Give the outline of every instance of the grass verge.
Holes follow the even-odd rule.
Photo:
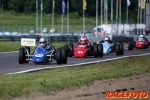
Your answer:
[[[10,99],[14,97],[23,96],[21,95],[27,96],[32,92],[41,92],[46,94],[50,94],[53,91],[60,90],[65,88],[78,87],[85,85],[89,85],[96,80],[99,80],[111,78],[116,78],[146,73],[150,73],[150,55],[145,55],[147,56],[138,57],[134,57],[124,58],[112,61],[98,63],[90,65],[78,66],[62,68],[51,69],[49,70],[45,70],[37,72],[20,74],[8,75],[0,75],[0,98]]]
[[[36,27],[36,13],[30,14],[26,14],[16,13],[12,11],[4,11],[2,12],[0,11],[0,29],[1,32],[14,32],[29,33],[31,29]],[[78,13],[76,12],[74,13],[70,13],[69,24],[69,31],[70,33],[79,32],[81,33],[83,30],[82,25],[83,27],[83,18],[78,16]],[[43,28],[48,28],[49,31],[52,27],[52,16],[51,14],[45,14],[43,13],[42,21],[43,25],[42,24]],[[61,14],[55,14],[54,22],[54,26],[53,27],[56,28],[58,33],[61,33],[62,21]],[[86,30],[92,30],[95,26],[95,18],[90,17],[86,17]],[[67,32],[67,20],[64,18],[68,18],[67,17],[66,13],[64,16],[63,28],[64,27],[63,31],[66,32]],[[38,29],[40,33],[41,31],[41,24],[42,23],[38,22]],[[40,15],[39,13],[38,20],[39,22],[40,20]]]
[[[3,41],[5,42],[1,41],[0,44],[0,48],[1,46],[0,52],[4,52],[15,51],[19,51],[19,49],[21,46],[21,42],[7,42]],[[55,48],[58,48],[63,46],[65,46],[63,45],[67,43],[63,43],[59,42],[61,43],[56,42],[58,43],[55,42],[53,43],[52,43]],[[32,49],[35,47],[30,48]]]

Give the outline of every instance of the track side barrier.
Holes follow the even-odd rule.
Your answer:
[[[118,42],[122,43],[126,43],[135,38],[123,36],[113,36],[112,39],[114,41],[117,43]],[[98,43],[103,40],[105,36],[96,36],[98,37],[94,36],[89,36],[88,39],[89,39],[93,42],[97,42]]]
[[[47,36],[50,42],[69,42],[67,43],[71,42],[75,43],[79,41],[77,40],[79,40],[80,36],[70,35],[71,36],[67,36],[63,35],[65,36]],[[0,36],[0,41],[14,41],[12,42],[17,41],[21,41],[21,38],[35,38],[37,42],[38,40],[39,42],[39,40],[41,36],[39,35],[26,35],[24,36]],[[128,42],[132,40],[132,41],[136,41],[136,38],[140,37],[138,36],[113,36],[112,39],[116,42],[121,42],[123,43]],[[90,41],[93,42],[98,42],[98,43],[102,40],[103,40],[105,36],[96,36],[98,37],[94,36],[87,36]],[[150,36],[146,36],[149,41],[150,41]]]
[[[80,36],[47,36],[50,42],[77,42],[79,40]],[[38,40],[39,42],[39,40],[41,36],[35,35],[37,36],[32,36],[26,35],[28,36],[0,36],[0,41],[10,41],[14,42],[17,41],[21,41],[21,38],[35,38],[37,42]]]

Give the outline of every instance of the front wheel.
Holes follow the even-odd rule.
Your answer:
[[[25,51],[24,48],[20,48],[19,51],[19,56],[18,54],[19,58],[18,56],[19,64],[23,64],[24,62],[25,55]]]
[[[66,50],[63,46],[61,49],[62,53],[62,64],[67,64],[67,55]]]
[[[103,45],[102,44],[98,44],[98,55],[99,57],[103,57]]]
[[[62,62],[62,53],[60,48],[57,49],[56,58],[57,64],[61,64]]]
[[[97,58],[98,58],[98,47],[96,43],[94,46],[94,57]]]
[[[116,44],[116,55],[120,55],[120,45],[118,44]]]

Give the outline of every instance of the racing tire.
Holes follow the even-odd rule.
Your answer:
[[[98,58],[98,47],[96,43],[94,46],[94,57],[97,58]]]
[[[72,57],[73,55],[73,44],[71,43],[69,43],[69,55],[67,56]]]
[[[120,55],[124,55],[124,47],[122,43],[120,43]]]
[[[20,48],[19,50],[18,61],[19,59],[19,64],[23,64],[24,62],[25,51],[24,48]]]
[[[103,57],[103,45],[102,44],[98,44],[98,55],[99,57]]]
[[[116,55],[120,55],[120,44],[116,44]]]
[[[95,42],[93,42],[93,45],[98,44]]]
[[[61,48],[62,56],[62,64],[67,64],[67,55],[65,47],[63,47]]]
[[[128,50],[133,50],[133,46],[131,42],[129,42],[128,45]]]
[[[57,48],[56,59],[57,64],[61,64],[62,62],[62,53],[61,48]]]
[[[68,47],[68,45],[66,43],[64,46],[66,50],[67,58],[69,55],[68,50],[69,52]]]
[[[28,50],[29,56],[30,54],[30,47],[29,46],[25,46],[25,49]]]
[[[28,62],[30,61],[26,60],[27,58],[28,60],[28,56],[26,56],[27,55],[30,55],[30,47],[29,46],[25,46],[25,59],[24,58],[24,63],[30,63]]]
[[[147,48],[149,48],[149,44],[148,42]]]
[[[136,46],[136,42],[134,40],[133,44],[133,48],[137,47]]]
[[[95,44],[96,45],[98,44],[96,42],[93,42],[92,46],[93,44],[93,48]]]

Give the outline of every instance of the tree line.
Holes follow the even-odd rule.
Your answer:
[[[14,11],[18,13],[22,13],[27,14],[35,13],[36,11],[36,0],[0,0],[0,10],[7,11],[13,10]],[[70,13],[75,12],[77,12],[79,16],[83,17],[82,16],[83,10],[83,0],[69,0],[69,10]],[[87,6],[85,12],[85,16],[90,17],[95,17],[96,15],[96,0],[86,0],[87,4]],[[133,18],[136,19],[138,10],[138,0],[130,0],[131,4],[128,8],[129,13],[129,18]],[[43,13],[50,14],[52,13],[53,1],[54,0],[43,0]],[[56,14],[62,14],[62,0],[55,0],[55,6],[54,10]],[[125,19],[126,17],[126,7],[127,1],[125,0],[120,0],[121,2],[121,10],[122,18]],[[108,16],[110,19],[111,9],[111,0],[107,0],[108,2]],[[115,18],[116,10],[116,1],[118,0],[113,0],[113,14]],[[101,13],[101,0],[98,0],[98,13],[99,17]],[[40,13],[41,7],[41,0],[38,0],[38,7]],[[67,2],[68,0],[64,0],[67,7]],[[103,7],[104,5],[104,0],[103,1]]]

